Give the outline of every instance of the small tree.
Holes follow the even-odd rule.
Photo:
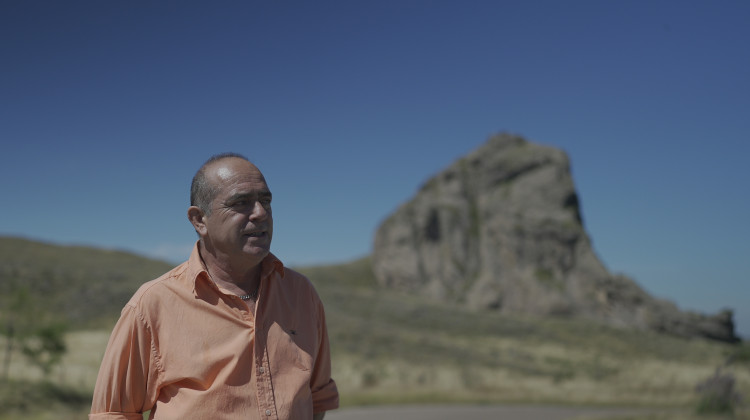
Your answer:
[[[5,337],[6,341],[3,368],[2,379],[7,381],[13,352],[17,343],[23,341],[24,337],[28,334],[30,323],[34,320],[31,295],[26,287],[15,287],[0,300],[0,319],[3,323],[0,327],[0,333]]]
[[[3,292],[0,296],[0,332],[5,338],[5,344],[3,361],[2,380],[7,381],[13,354],[15,349],[20,349],[32,364],[41,369],[45,377],[49,375],[56,364],[60,362],[67,349],[64,340],[66,328],[65,324],[55,321],[50,313],[44,311],[44,305],[38,301],[30,291],[27,282],[19,276],[6,273],[0,273],[0,279]]]
[[[64,339],[66,328],[64,324],[56,323],[42,326],[36,329],[33,333],[23,341],[22,348],[23,354],[29,359],[31,363],[41,369],[45,377],[48,377],[52,370],[61,360],[67,349]]]

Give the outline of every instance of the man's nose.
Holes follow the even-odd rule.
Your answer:
[[[250,214],[250,219],[262,219],[268,216],[269,211],[260,201],[256,201]]]

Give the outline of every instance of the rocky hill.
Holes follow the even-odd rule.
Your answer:
[[[712,316],[681,311],[673,304],[650,296],[630,278],[610,273],[596,255],[583,225],[578,196],[571,176],[569,159],[564,152],[556,148],[534,144],[518,136],[502,134],[492,137],[482,146],[427,181],[412,200],[402,205],[381,224],[376,233],[372,258],[374,271],[379,283],[388,288],[425,295],[447,302],[458,302],[473,308],[492,308],[502,313],[576,317],[601,321],[612,325],[664,332],[686,337],[699,336],[729,342],[737,341],[731,312],[725,311]]]

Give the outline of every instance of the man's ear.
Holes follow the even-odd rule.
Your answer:
[[[188,219],[195,229],[199,236],[204,236],[206,232],[205,215],[203,211],[199,208],[195,206],[189,206],[187,213]]]

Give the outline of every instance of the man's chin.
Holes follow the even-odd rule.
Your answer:
[[[256,245],[252,246],[247,246],[243,249],[243,253],[249,257],[261,259],[265,258],[270,252],[270,246],[259,246]]]

